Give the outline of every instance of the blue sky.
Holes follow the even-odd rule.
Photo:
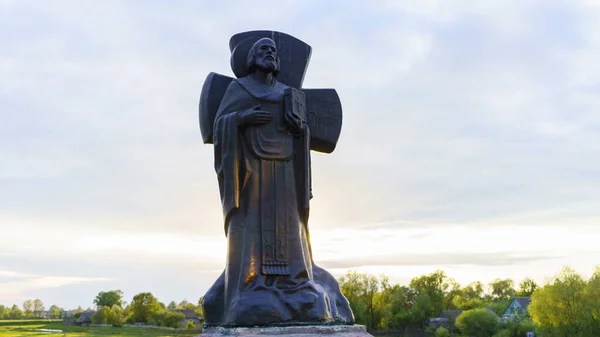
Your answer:
[[[420,274],[442,269],[462,283],[508,276],[518,281],[528,276],[541,282],[567,264],[587,275],[599,263],[600,177],[600,7],[599,1],[283,1],[254,8],[241,1],[20,1],[0,0],[0,304],[20,304],[29,297],[65,307],[90,306],[98,291],[121,288],[129,301],[136,292],[151,291],[162,301],[198,300],[224,267],[225,247],[212,147],[202,144],[197,117],[198,98],[205,76],[212,71],[230,75],[228,40],[232,34],[253,29],[272,29],[292,34],[314,47],[304,87],[336,87],[344,107],[343,129],[337,149],[332,155],[314,154],[311,226],[315,261],[339,277],[349,269],[387,275],[400,284]]]

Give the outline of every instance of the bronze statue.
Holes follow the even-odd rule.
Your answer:
[[[353,324],[354,318],[347,300],[341,293],[336,279],[313,263],[308,227],[309,205],[311,193],[310,149],[329,153],[334,150],[341,128],[341,106],[334,89],[302,89],[301,85],[310,54],[310,46],[282,32],[254,31],[236,34],[229,45],[232,50],[232,66],[237,79],[211,73],[205,82],[200,102],[200,122],[205,142],[214,144],[215,164],[223,209],[225,234],[228,240],[228,252],[225,270],[204,296],[203,303],[206,326],[250,326],[314,324]],[[317,131],[311,136],[312,128]]]

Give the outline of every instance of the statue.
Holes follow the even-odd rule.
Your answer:
[[[213,73],[209,74],[203,87],[200,102],[200,126],[205,143],[214,143],[215,166],[223,209],[225,235],[228,241],[228,252],[225,270],[205,295],[202,302],[207,326],[240,327],[274,325],[338,324],[353,324],[354,318],[347,299],[343,296],[334,277],[313,262],[308,224],[311,189],[310,151],[332,152],[339,137],[341,126],[341,105],[334,89],[302,89],[301,85],[311,52],[310,46],[286,34],[267,31],[253,31],[234,35],[230,42],[232,67],[237,79]]]

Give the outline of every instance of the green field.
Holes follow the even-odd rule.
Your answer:
[[[182,333],[163,330],[145,328],[103,327],[86,327],[65,325],[58,321],[48,321],[32,320],[30,321],[0,321],[0,337],[30,337],[35,336],[58,337],[98,337],[102,336],[137,337],[141,336],[152,337],[190,337],[200,334],[196,331],[192,331]],[[45,330],[58,330],[56,331],[43,331]]]

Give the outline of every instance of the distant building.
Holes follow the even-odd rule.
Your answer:
[[[505,319],[510,317],[514,315],[528,316],[528,312],[527,308],[531,302],[531,297],[515,297],[511,302],[506,310],[502,316]]]
[[[79,317],[76,319],[75,324],[78,325],[87,325],[92,323],[92,317],[95,312],[96,311],[83,311],[85,312],[81,312]]]
[[[175,311],[182,313],[185,317],[184,319],[181,323],[181,325],[186,325],[191,321],[196,325],[202,323],[204,320],[202,316],[195,313],[196,312],[192,309],[179,309]]]
[[[49,319],[50,317],[50,312],[48,311],[34,311],[33,314],[35,318],[42,319]]]

